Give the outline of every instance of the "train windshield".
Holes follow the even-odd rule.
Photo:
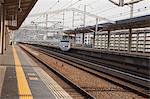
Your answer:
[[[61,40],[63,41],[59,41],[62,42],[70,42],[66,40]]]

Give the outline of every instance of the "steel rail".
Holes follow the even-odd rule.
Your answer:
[[[62,58],[64,62],[64,59],[69,61],[70,61],[69,64],[74,63],[81,65],[79,66],[84,66],[86,68],[90,68],[90,69],[98,71],[107,75],[110,75],[114,77],[118,78],[125,81],[122,83],[121,81],[120,85],[127,87],[135,91],[143,96],[150,97],[149,93],[148,93],[150,85],[149,87],[150,80],[149,79],[145,79],[141,77],[136,76],[128,73],[113,69],[103,66],[89,62],[76,58],[69,56],[56,52],[54,52],[49,50],[43,49],[45,48],[35,47],[34,48],[35,49],[39,48],[38,49],[38,51],[39,51],[49,56],[54,57],[60,60],[62,60]],[[116,83],[118,83],[117,81],[113,81],[113,79],[111,79],[107,78],[110,80]],[[127,83],[128,81],[128,85],[124,85],[126,81]],[[32,47],[33,49],[33,45]],[[50,55],[51,54],[53,55]]]
[[[79,86],[66,77],[61,73],[52,67],[46,62],[41,60],[40,58],[36,56],[32,53],[27,50],[21,45],[20,47],[27,53],[29,54],[34,58],[44,65],[49,69],[53,71],[54,73],[68,84],[71,86],[84,97],[86,98],[84,99],[95,99],[95,97],[90,94],[83,89]]]

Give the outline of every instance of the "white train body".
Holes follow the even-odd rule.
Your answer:
[[[31,41],[26,42],[32,44],[37,44],[41,45],[50,46],[58,48],[63,51],[69,51],[71,47],[71,43],[68,37],[64,36],[63,35],[60,39],[56,39],[54,38],[50,40],[45,40]]]
[[[63,51],[69,51],[70,49],[70,41],[68,40],[61,40],[59,44],[59,48]]]

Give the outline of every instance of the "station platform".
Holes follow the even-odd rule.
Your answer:
[[[38,64],[33,61],[20,47],[16,45],[11,45],[13,46],[9,46],[7,51],[3,54],[5,55],[0,55],[0,99],[72,99],[72,97],[59,85],[40,67],[39,68]]]
[[[137,57],[148,57],[149,59],[150,53],[143,53],[131,52],[125,51],[121,51],[115,50],[117,51],[113,50],[109,50],[103,49],[94,48],[82,47],[72,47],[72,49],[79,50],[87,51],[98,52],[111,54],[118,55],[130,56]]]

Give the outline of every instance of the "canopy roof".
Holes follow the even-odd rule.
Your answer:
[[[146,16],[142,16],[128,19],[121,20],[117,21],[114,23],[110,23],[98,24],[98,30],[108,31],[109,30],[119,30],[124,29],[135,28],[139,28],[150,27],[150,15],[144,15]],[[77,28],[73,30],[66,30],[65,33],[70,34],[82,33],[86,33],[95,31],[95,27],[97,26],[93,25],[95,26],[90,26]]]
[[[5,10],[6,8],[5,13],[5,18],[7,21],[7,23],[6,23],[9,28],[13,30],[18,29],[21,25],[31,10],[34,6],[37,1],[38,0],[2,0],[2,1],[4,4]]]

